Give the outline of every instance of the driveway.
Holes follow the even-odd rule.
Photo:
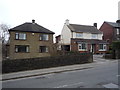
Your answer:
[[[93,55],[93,61],[96,63],[101,63],[108,62],[112,60],[116,60],[114,59],[107,59],[103,58],[103,54],[99,54],[97,55]]]

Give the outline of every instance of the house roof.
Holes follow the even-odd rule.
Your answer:
[[[69,24],[68,27],[71,31],[76,32],[86,32],[99,34],[102,33],[102,32],[97,29],[97,28],[93,26],[83,25],[73,24]]]
[[[104,21],[113,27],[118,28],[116,27],[120,27],[120,23],[112,22],[108,22]]]
[[[8,31],[16,31],[29,32],[42,33],[54,34],[55,33],[47,29],[42,26],[41,26],[36,23],[25,23],[23,24],[22,24],[13,28],[12,28]]]

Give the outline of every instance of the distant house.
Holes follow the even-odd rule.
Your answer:
[[[99,30],[103,32],[103,40],[108,41],[106,42],[112,43],[113,41],[120,40],[120,20],[115,21],[117,22],[107,22],[105,21],[102,25]]]
[[[35,20],[32,20],[32,23],[25,23],[23,24],[10,29],[9,30],[10,35],[9,44],[8,51],[9,49],[9,58],[12,59],[16,59],[33,58],[42,57],[51,56],[54,52],[53,35],[55,33],[41,26],[36,23],[35,24]]]
[[[97,26],[96,22],[94,25],[96,26],[81,25],[77,24],[70,24],[68,19],[65,23],[62,30],[61,35],[56,37],[57,41],[57,44],[59,48],[58,50],[62,49],[60,50],[71,51],[87,52],[100,53],[105,53],[108,49],[108,44],[107,42],[102,40],[103,33],[97,29],[96,25]]]
[[[61,35],[59,35],[55,37],[56,39],[57,50],[61,50],[61,42],[60,44],[61,40]]]

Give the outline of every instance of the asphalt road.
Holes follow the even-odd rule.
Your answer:
[[[117,85],[118,85],[118,76],[119,78],[118,71],[118,63],[117,61],[111,62],[112,61],[108,62],[105,62],[101,63],[97,66],[93,66],[93,68],[85,69],[81,70],[69,71],[70,72],[55,73],[39,76],[26,78],[22,79],[15,80],[3,81],[2,86],[4,88],[103,88],[105,84],[106,85],[111,83]]]

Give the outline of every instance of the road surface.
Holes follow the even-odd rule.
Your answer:
[[[118,86],[118,76],[119,78],[118,71],[118,62],[116,59],[115,61],[101,62],[100,64],[96,66],[92,66],[91,68],[80,70],[71,71],[59,73],[53,73],[45,75],[38,76],[26,78],[19,79],[13,80],[3,81],[2,85],[4,89],[5,88],[102,88],[106,86],[104,85],[110,85],[114,87],[114,85]]]

